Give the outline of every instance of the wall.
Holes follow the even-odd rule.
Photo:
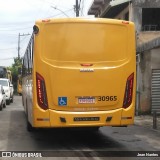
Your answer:
[[[139,110],[140,114],[142,111],[143,113],[151,111],[150,110],[150,99],[151,95],[150,90],[151,86],[150,88],[151,80],[151,52],[149,51],[147,51],[140,54],[140,55],[139,72],[138,69],[138,65],[137,68],[137,80],[138,90],[140,93],[140,105]]]
[[[141,32],[142,20],[142,8],[160,8],[160,0],[133,0],[132,3],[132,7],[133,5],[131,12],[132,16],[133,14],[131,21],[133,21],[134,22],[136,27],[136,31],[137,33]]]
[[[137,7],[133,6],[135,7],[132,6],[132,9],[130,14],[132,15],[131,19],[129,19],[135,23],[136,32],[139,33],[141,31],[142,21],[142,8]]]
[[[139,113],[150,113],[151,109],[151,77],[152,69],[160,69],[160,47],[156,48],[146,51],[140,54],[140,62],[141,63],[137,64],[137,84],[138,90],[140,93],[140,102]]]
[[[133,6],[144,8],[158,8],[160,5],[160,0],[132,0]]]

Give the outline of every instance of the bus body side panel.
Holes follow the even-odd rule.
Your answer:
[[[26,113],[26,108],[27,94],[28,94],[27,89],[27,77],[23,77],[22,82],[22,101],[25,113]]]

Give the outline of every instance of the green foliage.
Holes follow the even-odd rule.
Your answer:
[[[20,58],[16,57],[15,59],[14,57],[14,62],[11,67],[6,68],[9,69],[12,73],[12,81],[14,88],[15,93],[17,91],[17,87],[18,73],[18,68],[21,67],[22,67],[22,58]]]
[[[22,67],[22,58],[19,59],[17,56],[15,59],[14,57],[14,62],[11,67],[8,67],[9,71],[10,69],[12,73],[12,76],[18,76],[18,68],[21,67]]]

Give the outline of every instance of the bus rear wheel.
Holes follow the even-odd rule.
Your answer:
[[[28,111],[26,107],[26,119],[27,124],[26,127],[28,132],[33,132],[35,129],[30,123],[28,119]],[[26,106],[27,106],[27,100],[26,102]]]
[[[33,125],[30,124],[30,121],[29,123],[27,119],[27,130],[28,132],[32,132],[35,131],[35,128],[31,126]]]
[[[6,103],[8,105],[10,105],[10,100],[7,100]]]
[[[1,112],[3,108],[3,104],[0,104],[0,110]]]
[[[3,105],[3,108],[6,108],[6,101]]]

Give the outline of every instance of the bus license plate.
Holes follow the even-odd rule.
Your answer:
[[[94,104],[95,102],[95,98],[78,98],[78,103],[81,104]]]
[[[74,117],[74,121],[99,121],[101,119],[98,117]]]

